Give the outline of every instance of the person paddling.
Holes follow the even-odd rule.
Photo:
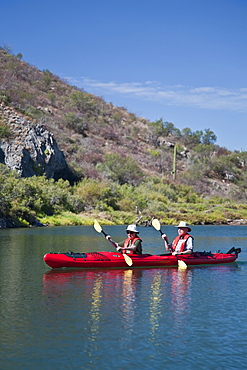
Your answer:
[[[139,236],[138,237],[139,232],[137,229],[135,224],[131,224],[130,226],[129,224],[126,230],[128,236],[124,241],[117,243],[116,244],[115,242],[117,251],[130,254],[142,254],[142,241]],[[106,235],[106,239],[110,242],[111,236],[110,235]]]
[[[194,238],[188,233],[192,230],[191,229],[187,223],[181,220],[179,224],[180,225],[174,226],[178,228],[178,236],[173,240],[172,244],[169,244],[167,235],[165,234],[162,235],[162,239],[164,240],[166,250],[172,252],[172,255],[191,254],[192,254],[194,246]]]

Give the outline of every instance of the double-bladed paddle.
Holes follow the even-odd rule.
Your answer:
[[[102,233],[106,238],[107,235],[103,230],[101,226],[100,225],[97,220],[94,220],[94,228],[98,233]],[[127,254],[123,253],[122,253],[126,263],[128,266],[132,266],[133,262],[132,260]],[[109,239],[110,243],[116,248],[117,248],[117,244],[111,239]]]

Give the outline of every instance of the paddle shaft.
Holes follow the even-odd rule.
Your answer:
[[[170,248],[166,239],[163,239],[165,244],[166,248],[167,249],[171,251],[171,248]],[[161,238],[163,235],[167,235],[160,230],[159,231],[161,235]]]
[[[116,248],[117,248],[117,244],[110,238],[108,239],[112,245]],[[102,234],[106,237],[108,234],[107,235],[101,227],[101,230]]]
[[[103,230],[102,228],[101,230],[102,234],[106,237],[107,235]]]

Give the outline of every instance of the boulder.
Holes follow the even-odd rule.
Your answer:
[[[44,125],[38,124],[30,118],[1,103],[0,108],[0,117],[1,123],[9,126],[10,132],[10,136],[5,138],[0,138],[0,163],[5,164],[10,170],[15,170],[23,177],[27,177],[44,175],[48,178],[52,178],[56,180],[61,178],[67,180],[71,183],[75,181],[75,176],[73,172],[69,167],[62,152],[59,148],[51,132],[46,129]]]

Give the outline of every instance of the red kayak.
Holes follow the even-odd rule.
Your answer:
[[[194,252],[190,255],[183,255],[175,256],[168,254],[158,255],[144,254],[140,255],[136,254],[127,255],[132,259],[132,264],[131,268],[140,267],[148,268],[149,267],[161,267],[178,266],[178,260],[181,260],[185,262],[187,266],[211,264],[223,264],[235,262],[241,250],[240,248],[232,248],[226,253],[196,252]],[[76,253],[72,252],[62,253],[48,253],[44,255],[44,260],[46,264],[52,268],[109,268],[130,268],[122,254],[117,252],[111,252],[101,251],[103,252],[83,253]]]

